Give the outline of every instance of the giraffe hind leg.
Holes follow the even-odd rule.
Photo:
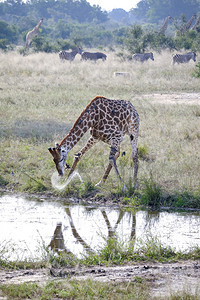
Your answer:
[[[116,161],[119,156],[120,152],[120,148],[118,146],[118,150],[114,147],[111,146],[111,149],[109,157],[109,164],[102,179],[103,183],[105,182],[113,166],[114,168],[114,169],[116,173],[116,174],[120,181],[123,185],[123,190],[126,191],[127,189],[119,173],[117,166]],[[101,181],[100,182],[96,185],[100,185]]]
[[[107,179],[110,172],[113,166],[113,164],[109,163],[104,174],[102,178],[96,185],[97,186],[101,186],[99,185],[104,184]],[[119,150],[115,155],[115,159],[116,161],[119,156]]]
[[[138,168],[138,156],[137,143],[137,139],[138,135],[134,133],[135,134],[129,133],[131,145],[132,155],[132,157],[134,165],[134,187],[137,188],[138,186],[137,178]]]
[[[126,191],[127,189],[124,182],[123,181],[120,175],[117,167],[116,160],[115,156],[118,155],[119,157],[119,150],[115,150],[117,149],[113,147],[111,147],[110,155],[109,156],[109,160],[112,166],[113,166],[117,176],[122,184],[123,184],[123,190]]]

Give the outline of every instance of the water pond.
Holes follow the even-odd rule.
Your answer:
[[[1,228],[0,241],[0,254],[10,260],[41,259],[44,254],[44,247],[52,243],[52,238],[56,230],[63,229],[60,233],[62,237],[63,246],[79,257],[87,252],[93,252],[102,248],[105,244],[107,237],[112,236],[116,234],[120,240],[126,242],[134,237],[136,241],[135,247],[139,245],[138,241],[150,235],[158,237],[163,245],[170,246],[177,251],[187,251],[194,246],[200,246],[200,212],[183,212],[151,211],[138,210],[134,212],[114,207],[99,206],[95,207],[52,200],[40,199],[32,199],[20,196],[4,194],[0,196],[0,224]],[[11,250],[4,254],[3,248]]]

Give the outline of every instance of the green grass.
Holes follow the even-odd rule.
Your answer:
[[[105,239],[105,246],[100,248],[95,252],[85,255],[81,258],[77,258],[73,253],[61,253],[59,256],[55,251],[50,251],[46,248],[43,249],[43,256],[40,261],[28,260],[21,261],[19,260],[14,261],[9,259],[9,253],[15,252],[15,248],[10,244],[1,246],[0,251],[0,267],[7,269],[36,269],[51,266],[55,268],[98,265],[122,265],[141,261],[168,262],[172,262],[178,260],[200,260],[200,248],[197,246],[192,247],[186,252],[176,251],[169,246],[166,246],[161,243],[157,237],[150,234],[147,234],[141,239],[136,240],[133,238],[128,241],[121,241],[117,235],[115,235]]]
[[[165,262],[171,262],[179,260],[200,260],[200,247],[194,247],[190,249],[190,250],[186,252],[176,251],[169,246],[165,246],[161,243],[157,237],[153,237],[151,234],[147,234],[144,238],[136,241],[133,239],[129,241],[123,242],[119,240],[117,236],[111,237],[106,239],[106,243],[104,247],[100,249],[94,254],[87,255],[79,259],[72,255],[64,253],[58,256],[54,253],[49,253],[46,258],[46,265],[50,264],[51,266],[56,268],[61,267],[87,266],[96,265],[121,265],[133,263],[142,261]]]
[[[161,297],[152,297],[151,293],[149,289],[149,285],[147,281],[140,277],[136,276],[131,282],[117,283],[110,282],[108,283],[104,283],[96,281],[88,280],[83,281],[73,280],[50,281],[45,284],[41,285],[37,283],[25,283],[21,284],[1,285],[0,288],[2,295],[8,297],[5,299],[38,299],[42,300],[57,299],[108,299],[122,299],[126,300],[131,299],[139,300],[156,299],[179,300],[198,300],[199,296],[198,292],[192,294],[185,290],[185,291],[173,293],[169,296]]]
[[[122,141],[121,152],[125,151],[126,155],[118,159],[119,170],[128,188],[128,193],[124,195],[112,169],[106,184],[98,192],[108,198],[115,199],[127,197],[133,204],[137,196],[139,203],[157,207],[161,205],[168,205],[186,207],[200,207],[199,138],[199,103],[190,104],[190,95],[188,101],[182,102],[176,101],[171,104],[169,95],[177,94],[177,98],[186,93],[200,93],[199,79],[192,76],[195,66],[191,63],[181,66],[171,66],[172,53],[166,52],[159,54],[155,54],[155,62],[151,62],[141,65],[119,60],[115,53],[108,53],[108,59],[105,63],[79,62],[78,58],[72,63],[61,63],[57,54],[36,53],[25,57],[14,52],[0,53],[1,62],[0,69],[1,82],[0,87],[0,187],[16,191],[51,193],[58,194],[51,186],[51,175],[56,169],[47,148],[58,142],[67,134],[73,123],[88,103],[97,95],[101,95],[114,99],[123,99],[131,101],[140,115],[140,132],[138,145],[139,161],[139,189],[137,193],[133,188],[133,165],[131,159],[131,151],[128,136]],[[97,143],[83,158],[78,165],[78,170],[84,181],[84,186],[80,187],[80,181],[73,182],[60,195],[67,196],[72,194],[82,197],[87,197],[95,193],[94,186],[101,178],[108,163],[109,147],[102,143]],[[70,152],[68,158],[68,164],[72,164],[73,156],[84,144],[89,136],[88,132]],[[115,78],[112,74],[116,71],[123,71],[130,72],[130,78]]]
[[[136,277],[136,280],[132,282],[122,283],[105,283],[97,282],[90,280],[81,281],[73,280],[52,281],[47,283],[43,286],[39,285],[35,283],[28,283],[16,285],[4,285],[0,286],[1,292],[9,298],[7,299],[42,299],[40,300],[57,299],[142,299],[147,299],[149,295],[148,290],[146,283],[141,280],[139,281]]]

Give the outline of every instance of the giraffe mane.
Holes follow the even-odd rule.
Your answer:
[[[82,112],[79,116],[75,122],[73,126],[70,130],[66,137],[64,137],[62,141],[60,143],[58,147],[62,147],[61,146],[66,140],[70,135],[73,130],[79,122],[82,117],[86,111],[90,106],[96,99],[101,98],[106,99],[106,97],[102,96],[96,96],[96,97],[91,100],[91,101]]]

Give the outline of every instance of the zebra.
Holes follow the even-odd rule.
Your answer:
[[[135,53],[132,57],[132,58],[134,61],[138,61],[143,63],[143,62],[148,60],[149,59],[153,60],[154,62],[154,57],[152,52],[148,53]]]
[[[66,60],[73,61],[75,57],[77,54],[81,54],[82,52],[82,51],[79,47],[75,49],[70,52],[68,52],[64,50],[60,51],[59,54],[59,58],[62,60]]]
[[[173,57],[173,66],[176,63],[187,63],[192,59],[195,63],[196,59],[196,53],[194,52],[189,52],[186,54],[175,54]]]
[[[102,61],[105,61],[107,57],[104,53],[99,52],[93,53],[87,52],[83,52],[81,55],[81,60],[92,60],[97,61],[98,59],[102,59]]]

